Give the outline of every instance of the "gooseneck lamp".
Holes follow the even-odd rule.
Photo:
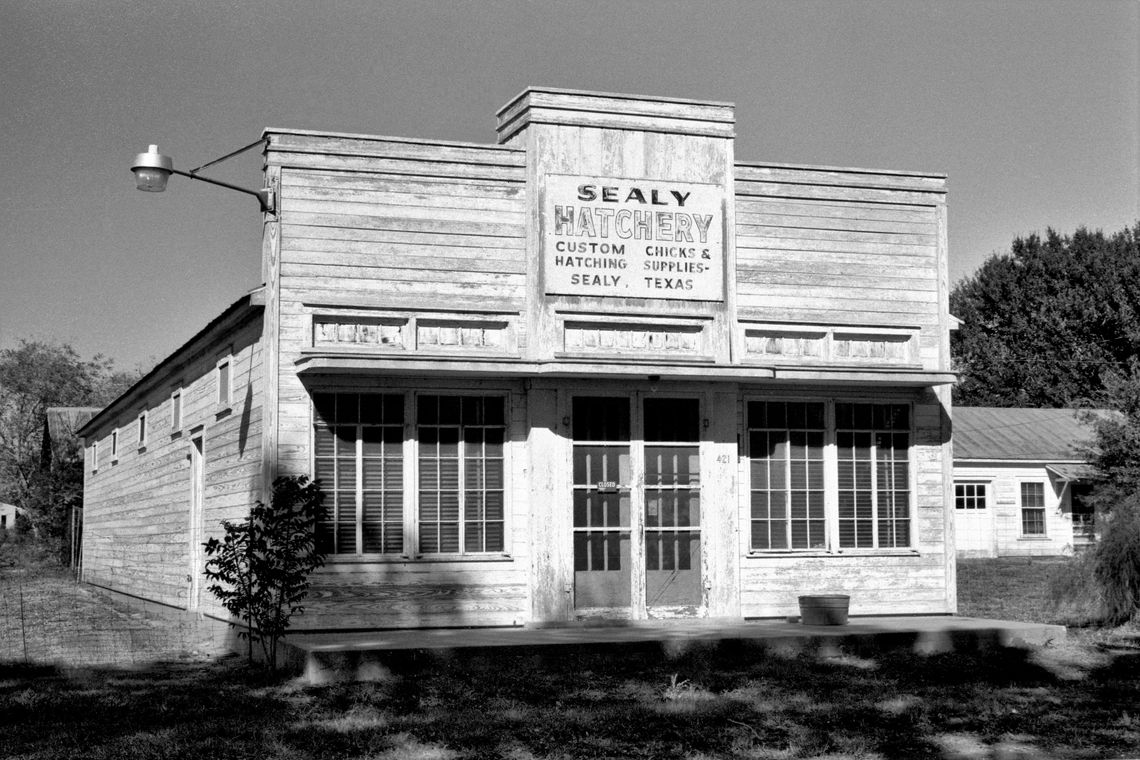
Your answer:
[[[148,151],[137,155],[130,169],[135,176],[137,189],[146,192],[161,192],[165,191],[170,175],[175,174],[233,190],[256,197],[263,213],[275,214],[275,199],[273,191],[268,187],[257,190],[252,190],[201,175],[201,169],[236,155],[263,143],[260,141],[187,172],[175,169],[171,157],[159,152],[156,145],[150,145]]]

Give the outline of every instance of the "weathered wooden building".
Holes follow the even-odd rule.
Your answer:
[[[766,617],[793,614],[800,593],[848,592],[852,614],[949,613],[956,609],[952,528],[945,176],[936,174],[776,164],[737,159],[733,106],[722,103],[530,88],[498,111],[497,145],[275,129],[265,131],[265,171],[278,207],[264,218],[263,281],[87,425],[85,580],[173,606],[223,614],[201,587],[201,543],[224,518],[240,517],[275,474],[304,473],[321,479],[331,512],[319,538],[331,553],[298,625],[301,629],[556,624],[587,618]]]

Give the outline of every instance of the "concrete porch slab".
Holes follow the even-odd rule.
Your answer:
[[[779,620],[742,621],[738,620],[650,621],[621,625],[545,627],[396,630],[361,632],[290,634],[281,642],[283,663],[312,684],[348,681],[383,680],[398,671],[406,671],[434,661],[493,656],[510,647],[512,654],[554,658],[570,654],[606,652],[671,659],[694,653],[749,655],[807,652],[825,654],[843,649],[866,652],[909,651],[928,653],[1040,646],[1066,637],[1064,626],[950,616],[884,616],[853,618],[844,626],[810,626]]]

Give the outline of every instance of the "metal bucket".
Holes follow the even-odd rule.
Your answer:
[[[846,625],[848,621],[848,612],[850,599],[849,595],[836,594],[798,596],[802,625]]]

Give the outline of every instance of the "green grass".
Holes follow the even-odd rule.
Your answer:
[[[970,756],[1024,752],[1026,757],[1099,757],[1119,755],[1140,746],[1140,650],[1121,638],[1115,650],[1064,647],[1032,653],[1011,650],[969,654],[872,656],[866,653],[758,657],[754,662],[691,656],[664,663],[596,655],[573,656],[554,664],[512,654],[470,661],[434,660],[380,682],[314,688],[252,676],[233,660],[207,665],[168,665],[139,670],[8,670],[0,673],[0,756],[19,758],[85,757],[90,758],[249,757],[308,758],[517,758],[648,757],[673,758],[943,758],[950,749]]]
[[[1054,574],[1061,572],[1072,559],[1065,557],[1013,557],[989,559],[957,559],[959,613],[964,616],[1047,623],[1066,624],[1063,613],[1055,608],[1049,593],[1049,583]]]
[[[314,687],[246,671],[238,657],[211,663],[169,663],[120,668],[0,667],[0,758],[369,758],[509,758],[513,760],[571,758],[764,758],[769,760],[994,757],[1093,758],[1134,755],[1140,744],[1140,630],[1080,631],[1068,640],[1036,651],[995,650],[928,655],[847,651],[746,657],[692,653],[670,660],[640,656],[569,655],[553,663],[516,651],[490,657],[422,659],[403,667],[381,682]],[[1040,578],[1056,564],[1036,559],[962,562],[959,579],[964,614],[1045,621],[1051,615]]]

